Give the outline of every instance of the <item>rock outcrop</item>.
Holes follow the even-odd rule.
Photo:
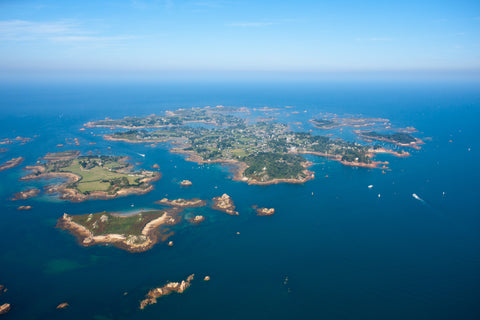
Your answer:
[[[64,303],[60,303],[56,308],[57,309],[64,309],[70,306],[69,305],[67,302],[62,302]]]
[[[140,309],[144,309],[148,305],[157,303],[157,299],[163,296],[168,295],[174,292],[179,293],[183,293],[186,289],[190,287],[190,283],[194,278],[194,274],[187,277],[187,279],[180,282],[170,282],[162,287],[157,288],[150,290],[147,294],[145,299],[141,301],[140,305]]]
[[[189,180],[182,180],[179,184],[182,186],[191,186],[193,183]]]
[[[19,158],[14,158],[0,165],[0,171],[3,171],[17,166],[23,162],[24,160],[24,158],[22,157],[17,157]]]
[[[10,311],[11,309],[11,305],[8,303],[4,303],[6,304],[0,305],[0,315],[3,314],[4,314]]]
[[[37,196],[40,192],[40,190],[36,188],[32,188],[14,194],[11,200],[13,201],[20,200],[24,200]]]
[[[213,209],[221,211],[226,213],[230,215],[239,215],[239,213],[234,209],[236,208],[231,198],[228,194],[224,194],[220,197],[217,197],[213,198],[214,204],[212,207]]]
[[[189,219],[189,222],[192,223],[197,224],[202,222],[205,221],[205,217],[201,215],[195,215],[193,218]]]
[[[256,211],[258,216],[269,216],[274,214],[275,213],[275,209],[273,208],[257,208]]]
[[[181,208],[192,207],[201,207],[206,205],[206,201],[197,198],[189,199],[181,199],[181,198],[173,200],[170,200],[166,198],[164,198],[160,200],[155,202],[155,203],[168,206]]]

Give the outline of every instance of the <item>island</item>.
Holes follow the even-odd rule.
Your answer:
[[[371,168],[382,168],[388,163],[372,160],[378,152],[371,152],[372,146],[305,132],[292,131],[286,124],[279,122],[254,121],[238,116],[239,110],[235,108],[207,108],[180,109],[168,112],[164,116],[130,117],[119,119],[108,119],[87,123],[87,127],[108,127],[116,129],[129,129],[104,135],[105,140],[147,144],[168,143],[171,152],[187,155],[187,160],[203,164],[219,163],[230,167],[233,174],[233,179],[251,184],[266,185],[278,183],[303,183],[314,178],[314,172],[307,170],[312,164],[302,156],[308,154],[329,158],[344,165]],[[389,125],[388,119],[376,118],[325,118],[311,120],[315,125],[330,128],[337,126],[366,127],[381,123],[385,126]],[[191,126],[195,122],[199,122],[203,125]]]
[[[212,205],[212,209],[224,212],[230,215],[239,215],[239,213],[234,209],[236,208],[231,198],[228,194],[224,194],[220,197],[215,197],[213,198],[214,204]]]
[[[111,119],[107,118],[103,120],[89,122],[84,125],[86,128],[101,127],[131,129],[156,128],[175,127],[193,123],[201,123],[220,126],[234,122],[239,121],[239,119],[229,114],[233,112],[246,112],[245,108],[241,108],[218,106],[213,108],[209,107],[202,108],[180,109],[173,111],[166,111],[165,115],[157,115],[153,114],[145,117],[126,117],[122,119]]]
[[[335,129],[341,127],[350,127],[355,128],[370,127],[375,126],[381,124],[385,126],[389,125],[389,119],[379,118],[367,118],[352,116],[348,116],[340,117],[335,114],[324,114],[322,118],[317,118],[309,120],[316,128],[328,130]]]
[[[25,200],[30,198],[35,197],[40,193],[40,189],[35,188],[31,188],[14,194],[12,198],[10,199],[13,201],[21,200]]]
[[[256,208],[255,211],[256,211],[258,216],[269,216],[274,214],[275,213],[275,209],[273,208]]]
[[[174,234],[165,227],[174,225],[180,221],[180,217],[178,217],[179,210],[173,208],[168,210],[162,210],[142,211],[129,215],[123,215],[106,212],[102,212],[93,214],[77,215],[69,215],[65,213],[57,222],[57,227],[61,229],[67,230],[75,236],[80,244],[86,247],[98,244],[109,244],[133,253],[147,251],[160,241],[166,241],[168,237]]]
[[[185,186],[185,187],[193,185],[191,184],[193,183],[189,180],[183,180],[179,183],[181,186]]]
[[[381,133],[374,131],[356,131],[357,134],[362,138],[368,141],[376,140],[377,141],[381,141],[404,147],[410,147],[416,149],[420,149],[419,145],[425,143],[421,139],[413,137],[411,134],[404,132],[385,133]]]
[[[146,294],[146,298],[140,302],[140,309],[144,309],[148,305],[157,303],[157,299],[163,296],[165,296],[175,292],[180,294],[190,287],[191,282],[194,278],[194,273],[193,275],[188,276],[186,280],[182,280],[181,282],[169,282],[161,287],[155,288],[151,290]]]
[[[80,151],[74,150],[70,150],[66,151],[52,153],[48,153],[41,159],[48,161],[66,161],[74,159],[78,157],[81,153]]]
[[[168,206],[175,207],[183,208],[192,207],[202,207],[206,205],[206,201],[203,200],[198,198],[190,199],[191,200],[185,199],[181,199],[170,200],[166,198],[164,198],[160,200],[155,202],[155,203]]]
[[[9,303],[5,303],[5,304],[0,305],[0,315],[8,313],[11,309],[11,305]]]
[[[64,309],[68,307],[69,307],[69,303],[67,302],[62,302],[64,303],[60,303],[56,308],[57,309]]]
[[[64,178],[66,181],[58,185],[51,185],[46,188],[46,193],[59,193],[61,199],[77,202],[93,199],[112,199],[117,197],[130,195],[134,194],[138,195],[145,194],[153,190],[152,182],[159,180],[161,176],[160,172],[146,171],[148,170],[133,171],[133,165],[129,164],[128,157],[99,155],[79,156],[78,152],[67,151],[69,152],[49,153],[43,159],[48,161],[34,166],[27,166],[25,169],[32,172],[19,180]]]
[[[194,224],[198,224],[204,221],[205,221],[205,217],[201,215],[196,215],[191,218],[187,220],[189,221],[189,222]]]
[[[24,158],[22,157],[16,157],[18,158],[13,158],[0,165],[0,171],[3,171],[8,169],[13,168],[21,164],[24,160]]]
[[[22,211],[31,210],[32,208],[32,206],[27,205],[25,206],[19,206],[17,209],[17,210]]]
[[[317,128],[322,129],[333,129],[341,126],[342,125],[338,122],[328,119],[313,119],[309,121]]]

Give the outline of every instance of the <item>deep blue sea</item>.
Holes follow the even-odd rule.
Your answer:
[[[480,145],[479,141],[480,91],[477,85],[465,83],[351,82],[331,83],[229,83],[43,84],[3,85],[0,89],[0,138],[33,137],[33,142],[0,146],[10,150],[0,154],[0,164],[18,155],[26,158],[21,166],[0,172],[0,282],[9,289],[0,296],[0,304],[7,302],[13,306],[4,319],[287,319],[480,319]],[[219,105],[256,108],[279,108],[278,117],[288,122],[303,122],[306,129],[311,129],[305,121],[323,112],[387,118],[398,127],[413,126],[419,130],[415,135],[427,143],[406,159],[383,155],[376,158],[390,162],[391,171],[349,167],[318,157],[310,156],[317,178],[302,185],[284,184],[268,186],[253,186],[231,180],[229,169],[218,165],[201,165],[185,161],[184,156],[170,153],[166,144],[153,148],[138,144],[103,141],[101,134],[110,131],[106,128],[78,131],[85,122],[109,117],[142,116],[183,107],[201,107]],[[67,138],[78,138],[81,145],[63,147],[106,154],[127,155],[147,169],[157,162],[163,175],[149,195],[71,203],[44,194],[29,200],[13,202],[9,200],[12,194],[33,186],[45,186],[49,181],[17,181],[24,173],[23,167],[34,163],[47,152],[56,152]],[[151,251],[133,254],[111,246],[80,247],[70,233],[55,228],[56,220],[65,212],[73,215],[104,211],[123,211],[135,208],[156,208],[153,202],[164,197],[209,199],[224,193],[231,195],[240,212],[240,216],[231,216],[204,208],[196,209],[208,218],[200,225],[181,224],[175,227],[174,247],[159,242]],[[157,304],[138,310],[139,302],[151,288],[164,285],[168,281],[180,281],[193,273],[197,276],[186,292],[160,298]],[[275,207],[274,216],[257,217],[251,209],[252,205]],[[177,183],[183,179],[192,180],[193,187],[183,189]],[[33,205],[31,211],[17,211],[17,205]],[[71,306],[64,310],[55,310],[58,304],[67,301]],[[212,278],[208,283],[201,280],[207,275]],[[414,192],[424,201],[412,198]]]

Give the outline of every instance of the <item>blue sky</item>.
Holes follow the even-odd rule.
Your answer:
[[[0,0],[0,72],[13,74],[35,72],[74,72],[78,71],[99,72],[227,72],[231,71],[250,72],[322,72],[431,71],[478,72],[480,68],[480,1],[368,1],[313,1],[301,0],[293,1],[151,0],[100,0],[96,1]]]

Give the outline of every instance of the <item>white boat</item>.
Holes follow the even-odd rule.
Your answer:
[[[369,189],[373,188],[373,185],[369,185],[368,187]]]
[[[412,196],[416,199],[422,201],[422,200],[417,194],[413,193]]]

